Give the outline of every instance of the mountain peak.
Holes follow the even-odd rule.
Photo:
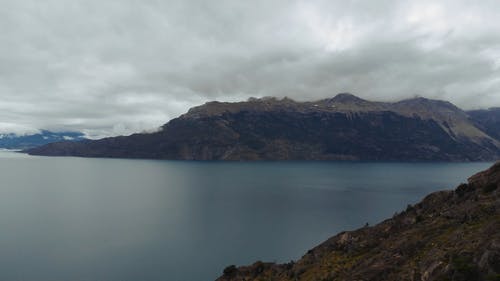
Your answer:
[[[397,105],[418,106],[434,106],[443,108],[447,108],[451,110],[461,110],[453,104],[447,101],[434,99],[431,99],[423,97],[413,97],[415,98],[405,99],[395,103]]]
[[[347,103],[348,102],[365,102],[367,101],[354,95],[350,93],[339,93],[334,97],[328,100],[331,102]]]
[[[494,145],[499,146],[500,144],[498,141],[493,139],[470,122],[469,117],[464,111],[448,101],[431,99],[419,97],[403,100],[392,104],[393,110],[405,116],[418,116],[424,119],[436,121],[449,135],[456,139],[459,139],[465,137],[473,140],[476,142],[481,142],[485,140],[494,143]]]
[[[466,118],[466,113],[462,110],[453,104],[447,101],[441,100],[432,99],[421,97],[416,97],[414,98],[407,99],[397,102],[393,103],[393,107],[399,112],[403,114],[411,115],[416,113],[424,118],[436,118],[440,119],[444,118],[448,119],[460,116],[461,120]]]

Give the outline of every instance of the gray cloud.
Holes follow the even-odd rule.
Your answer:
[[[93,137],[129,133],[154,129],[193,106],[211,100],[235,101],[254,96],[286,96],[299,100],[320,99],[347,91],[372,100],[396,100],[417,95],[449,100],[464,108],[500,106],[500,25],[495,23],[500,13],[497,1],[398,1],[394,0],[370,1],[273,1],[164,1],[156,0],[134,1],[61,0],[35,1],[0,0],[0,131],[23,133],[42,128],[56,130],[81,130]]]

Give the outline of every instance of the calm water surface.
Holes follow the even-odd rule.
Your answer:
[[[31,157],[11,152],[0,152],[0,280],[50,281],[203,281],[215,279],[228,264],[247,264],[258,260],[283,262],[298,258],[309,249],[339,231],[358,228],[367,223],[374,224],[413,203],[432,191],[454,187],[474,173],[488,167],[492,163],[378,163],[290,162],[241,163],[199,162]]]

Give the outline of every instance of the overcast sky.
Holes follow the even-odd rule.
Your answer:
[[[212,100],[234,101],[263,96],[290,97],[299,100],[311,100],[334,96],[340,92],[350,92],[366,99],[390,101],[416,96],[448,100],[465,109],[500,106],[500,6],[497,0],[465,1],[410,1],[398,0],[362,1],[334,0],[280,1],[268,0],[236,1],[88,0],[0,0],[0,132],[26,133],[37,129],[80,130],[94,137],[152,130],[196,105]]]

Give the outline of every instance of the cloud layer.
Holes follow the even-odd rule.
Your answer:
[[[500,26],[496,23],[500,15],[500,7],[496,1],[388,1],[341,1],[327,0],[290,1],[272,0],[241,1],[79,0],[62,1],[0,0],[0,132],[29,132],[37,129],[80,130],[94,137],[153,130],[193,106],[211,100],[230,101],[262,96],[286,96],[299,100],[310,100],[330,97],[339,92],[350,92],[371,100],[396,100],[417,95],[449,100],[464,108],[500,106]]]

